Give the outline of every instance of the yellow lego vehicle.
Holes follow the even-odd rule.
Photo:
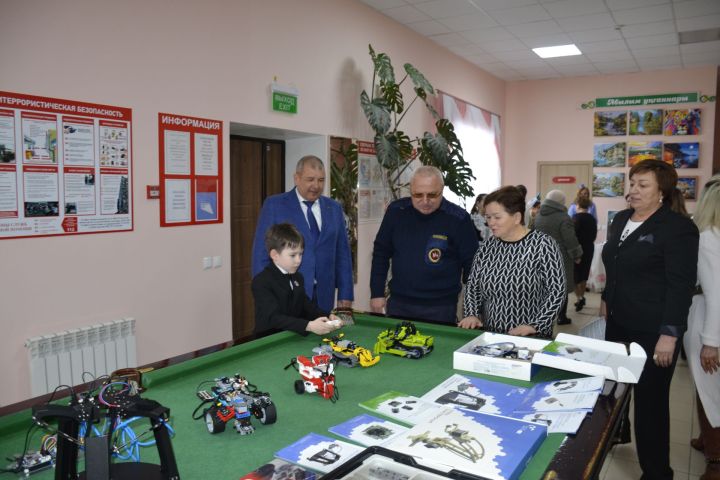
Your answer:
[[[332,354],[339,364],[350,367],[353,367],[359,364],[363,367],[369,367],[376,364],[380,360],[380,356],[375,356],[367,349],[358,345],[354,342],[343,338],[345,334],[341,333],[330,338],[323,338],[325,344],[313,350],[318,353]]]

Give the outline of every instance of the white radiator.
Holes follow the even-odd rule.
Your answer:
[[[135,318],[127,318],[119,320],[27,339],[25,345],[28,350],[32,397],[52,392],[60,385],[74,386],[90,381],[103,375],[107,375],[118,369],[136,367]]]

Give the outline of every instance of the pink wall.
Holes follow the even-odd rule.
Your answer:
[[[195,227],[159,228],[158,202],[144,199],[145,185],[158,183],[157,112],[165,112],[223,120],[228,133],[230,121],[328,135],[369,138],[369,130],[357,104],[361,89],[368,89],[372,72],[366,44],[390,55],[399,74],[405,62],[413,63],[436,87],[503,116],[505,83],[358,2],[347,0],[254,0],[234,1],[154,0],[41,2],[37,0],[5,0],[2,7],[3,27],[0,31],[0,90],[133,108],[134,197],[135,231],[124,233],[0,241],[0,324],[1,406],[30,396],[25,340],[32,336],[131,316],[137,318],[138,362],[146,363],[230,339],[231,333],[229,186],[225,184],[226,221],[222,224]],[[301,92],[297,116],[280,115],[269,110],[268,89],[275,76],[281,84],[294,84]],[[407,132],[421,135],[424,118],[418,111],[408,117]],[[201,257],[221,255],[224,267],[202,271]],[[358,286],[358,305],[367,304],[365,283]],[[369,267],[366,248],[359,263],[365,273]],[[372,241],[373,229],[363,231],[364,242]],[[228,179],[230,166],[226,156],[224,170]],[[230,152],[227,136],[223,151]]]
[[[505,149],[503,172],[503,182],[509,184],[524,183],[532,195],[537,189],[537,161],[592,161],[594,143],[613,142],[621,137],[593,137],[593,110],[582,110],[581,104],[601,97],[647,95],[668,93],[693,92],[714,95],[716,84],[716,67],[677,70],[666,70],[643,73],[507,83],[504,125]],[[681,176],[700,176],[700,185],[711,176],[713,137],[715,122],[715,103],[677,105],[677,108],[697,107],[702,109],[702,135],[690,137],[649,137],[656,140],[680,142],[687,141],[700,141],[699,169],[679,170]],[[601,227],[605,226],[608,210],[622,210],[626,202],[619,198],[595,198]],[[604,168],[604,172],[628,172],[628,168]],[[688,210],[693,211],[695,202],[687,202]],[[598,241],[604,239],[605,230],[598,234]],[[640,140],[642,137],[622,137]],[[666,104],[657,108],[668,108]]]

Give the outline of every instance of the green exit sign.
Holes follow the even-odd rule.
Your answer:
[[[296,114],[297,112],[298,100],[298,96],[278,91],[272,91],[272,109],[275,111],[287,113]]]

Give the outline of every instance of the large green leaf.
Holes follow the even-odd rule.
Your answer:
[[[403,97],[400,91],[399,85],[394,83],[381,83],[381,89],[382,95],[385,101],[391,108],[394,112],[398,114],[402,113],[404,106]]]
[[[361,105],[367,119],[373,129],[376,133],[384,135],[390,129],[391,123],[390,109],[384,99],[385,98],[379,97],[375,98],[371,101],[364,89],[361,94]]]
[[[458,138],[454,131],[454,126],[448,119],[442,118],[436,121],[436,127],[439,135],[443,137],[447,143],[449,148],[450,148],[451,152],[458,152],[462,158],[462,147]]]
[[[392,172],[396,171],[406,163],[412,154],[413,149],[409,137],[400,131],[383,135],[376,135],[375,140],[376,153],[378,160],[382,166]]]
[[[423,152],[427,152],[433,159],[433,164],[439,167],[444,166],[448,163],[448,145],[445,139],[439,134],[432,135],[432,134],[426,131],[421,141],[421,143]]]
[[[435,94],[432,86],[422,73],[421,73],[413,66],[409,62],[404,65],[405,70],[410,77],[415,87],[425,90],[426,94],[433,95]]]
[[[374,65],[374,69],[378,76],[381,83],[395,83],[394,69],[388,55],[384,53],[376,53],[370,44],[369,46],[369,51]]]

